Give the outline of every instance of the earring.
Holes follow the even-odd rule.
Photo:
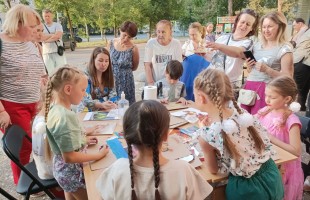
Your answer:
[[[288,107],[288,104],[283,105],[286,107]]]

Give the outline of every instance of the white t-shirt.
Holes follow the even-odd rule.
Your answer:
[[[32,129],[32,146],[33,158],[34,158],[38,173],[38,176],[43,180],[50,179],[54,178],[53,173],[52,161],[53,160],[49,161],[45,157],[45,141],[47,140],[46,129],[46,124],[44,118],[44,116],[37,115],[34,120],[33,122]]]
[[[162,200],[201,200],[206,198],[211,193],[213,189],[191,165],[184,161],[178,160],[171,160],[160,168],[160,181],[158,189]],[[103,172],[97,180],[96,185],[97,190],[100,192],[101,196],[104,200],[125,199],[131,199],[131,180],[129,164],[129,160],[122,158],[119,159]],[[155,199],[155,193],[154,170],[153,168],[139,167],[141,166],[134,165],[135,174],[134,177],[135,191],[137,195],[138,199],[149,200]]]
[[[62,25],[56,22],[53,22],[50,26],[46,24],[45,23],[44,30],[43,34],[53,34],[58,31],[63,32],[63,30]],[[42,44],[43,54],[53,53],[57,52],[57,44],[56,46],[55,42],[51,42],[47,43],[43,42]],[[61,39],[58,41],[56,41],[58,45],[64,46],[63,45],[63,43]],[[49,32],[47,31],[46,27],[48,28]]]
[[[228,56],[226,56],[225,65],[225,72],[226,74],[229,78],[231,82],[235,82],[239,80],[242,74],[244,60],[240,58],[236,58]],[[224,34],[226,35],[221,35],[216,41],[216,43],[228,45],[229,46],[242,47],[247,50],[251,49],[253,45],[253,41],[251,39],[247,38],[240,40],[234,40],[232,34]],[[218,69],[224,71],[224,55],[221,51],[217,50],[212,58],[212,62],[210,63],[209,68]]]
[[[164,78],[165,70],[167,63],[171,60],[177,60],[181,62],[182,62],[182,52],[181,45],[180,41],[173,38],[169,44],[165,46],[163,46],[159,44],[156,38],[151,38],[147,43],[145,49],[145,53],[144,62],[151,62],[153,66],[153,75],[155,82],[159,80]]]

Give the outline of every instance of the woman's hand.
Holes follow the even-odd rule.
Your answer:
[[[254,65],[255,67],[256,61],[250,58],[247,58],[244,64],[244,65],[246,68],[249,74],[252,70],[253,68]]]
[[[110,101],[105,101],[107,102],[102,102],[101,105],[101,109],[105,110],[109,110],[117,108],[117,105],[114,103]]]
[[[219,43],[211,42],[206,42],[206,48],[210,48],[212,51],[215,50],[219,50],[220,46],[220,44]]]
[[[261,62],[256,62],[255,69],[258,71],[266,73],[267,69],[269,68],[265,63]]]
[[[11,123],[10,117],[6,111],[4,110],[5,111],[1,111],[0,114],[0,129],[6,129]]]
[[[164,104],[168,104],[169,102],[168,98],[162,98],[164,99],[159,99],[160,103]]]

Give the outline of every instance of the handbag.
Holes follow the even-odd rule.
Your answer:
[[[57,47],[57,53],[59,56],[63,56],[65,49],[63,46],[57,44],[56,40],[55,43]],[[50,35],[50,32],[46,25],[43,23],[43,24]]]
[[[243,89],[243,88],[239,90],[239,93],[238,102],[244,105],[253,106],[255,104],[256,100],[259,100],[260,98],[258,94],[257,93],[257,92],[261,86],[263,84],[261,83],[257,89],[256,90],[256,91],[245,89]]]
[[[256,91],[244,89],[240,89],[239,92],[238,102],[244,105],[246,105],[251,106],[255,104],[257,97],[258,93],[257,95]]]

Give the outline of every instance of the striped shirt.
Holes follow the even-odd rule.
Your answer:
[[[43,61],[39,54],[38,50],[32,42],[9,42],[1,41],[3,42],[1,58],[0,73],[0,99],[12,102],[25,104],[29,103],[33,103],[39,101],[40,95],[40,82],[41,76],[45,74],[44,65]]]

